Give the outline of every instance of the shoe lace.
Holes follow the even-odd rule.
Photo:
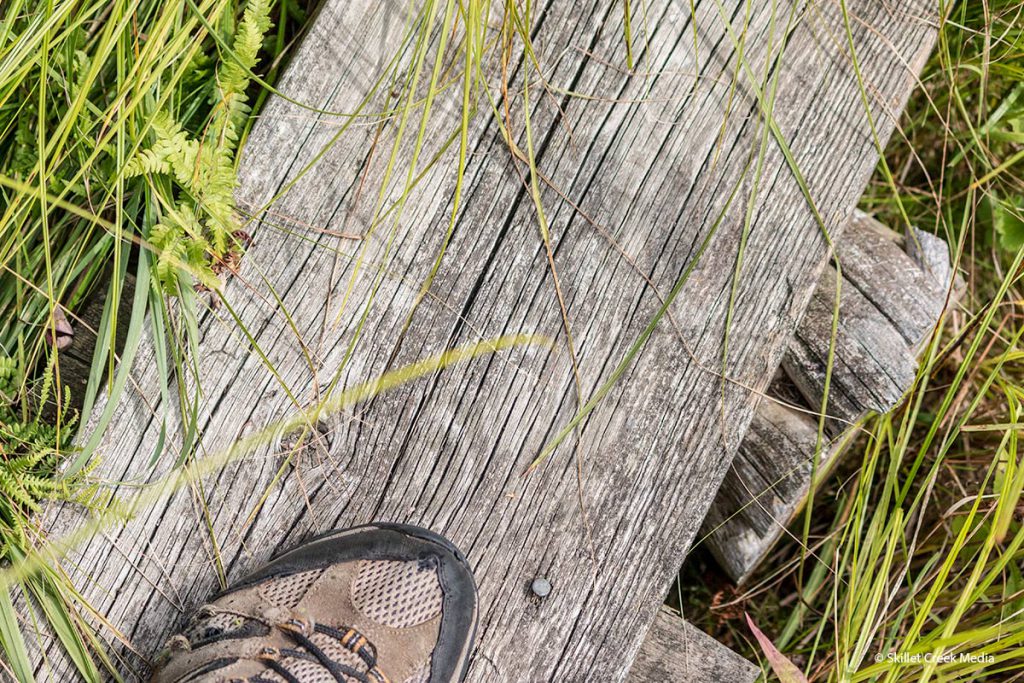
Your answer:
[[[296,647],[264,647],[256,657],[261,663],[289,683],[304,683],[300,673],[293,670],[295,663],[311,663],[325,671],[338,683],[390,683],[388,677],[379,669],[377,649],[371,641],[356,629],[349,627],[336,628],[295,618],[283,622],[269,621],[251,616],[223,611],[210,605],[199,610],[200,625],[193,633],[194,639],[178,636],[189,643],[184,648],[194,650],[221,641],[265,635],[273,628],[283,633]],[[356,669],[351,660],[341,662],[322,647],[323,638],[338,645],[343,650],[354,654],[364,666]],[[238,619],[230,624],[212,624],[208,620],[231,615]],[[247,683],[274,683],[269,679],[258,676],[249,679]],[[217,663],[225,667],[235,660],[225,660]],[[322,636],[320,645],[313,640],[317,633]]]
[[[376,647],[362,634],[351,627],[339,629],[321,624],[311,625],[296,619],[274,625],[296,644],[299,648],[264,648],[258,658],[271,670],[290,683],[303,683],[285,663],[289,658],[317,663],[340,683],[346,683],[353,680],[363,683],[389,683],[387,676],[378,668]],[[366,667],[366,671],[361,671],[346,663],[334,659],[312,640],[311,633],[318,633],[334,640],[344,649],[356,655]]]

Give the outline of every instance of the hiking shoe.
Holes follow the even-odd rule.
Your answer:
[[[326,534],[284,554],[218,596],[196,613],[183,634],[172,637],[160,659],[153,683],[191,682],[306,683],[362,682],[367,683],[446,683],[463,679],[473,641],[477,612],[475,583],[465,558],[448,541],[426,530],[404,525],[378,524]]]

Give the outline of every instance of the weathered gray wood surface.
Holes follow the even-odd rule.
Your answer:
[[[667,607],[663,607],[658,612],[645,638],[626,680],[630,683],[753,683],[761,672],[759,668],[726,647],[688,622]]]
[[[883,413],[895,406],[914,379],[917,367],[916,359],[897,330],[865,295],[846,281],[840,290],[840,314],[836,336],[827,410],[826,429],[832,434],[839,434],[869,411]],[[783,361],[783,370],[809,404],[820,408],[828,369],[836,285],[836,270],[830,265],[823,274],[803,320]]]
[[[916,348],[930,334],[946,303],[951,273],[947,249],[941,266],[933,262],[930,271],[922,268],[920,263],[908,253],[905,246],[893,250],[893,242],[902,238],[862,212],[855,212],[853,221],[858,227],[858,240],[842,240],[838,246],[844,278],[866,296],[871,302],[892,324],[910,346]],[[926,242],[932,247],[923,258],[931,259],[942,258],[932,238]],[[937,272],[944,272],[944,279],[939,279]],[[918,244],[923,238],[918,230]]]
[[[705,519],[702,529],[706,543],[720,565],[736,583],[744,583],[759,565],[803,506],[811,486],[813,459],[817,442],[817,421],[806,413],[766,400],[759,407],[741,446]],[[834,465],[851,434],[844,434],[833,441],[826,439],[819,461],[818,480]]]
[[[885,413],[897,405],[914,380],[917,369],[917,351],[935,327],[946,304],[951,281],[941,284],[907,254],[905,243],[898,234],[858,211],[845,229],[837,248],[844,281],[840,291],[840,307],[825,427],[836,436],[869,413]],[[782,363],[783,370],[805,399],[806,405],[820,409],[824,395],[836,289],[836,270],[830,266],[825,270]],[[944,272],[949,272],[949,257],[946,251]]]
[[[275,97],[245,147],[240,197],[253,208],[288,188],[256,231],[240,277],[226,285],[225,298],[256,340],[248,343],[224,306],[203,315],[198,370],[202,383],[200,456],[207,456],[329,393],[447,349],[505,333],[541,333],[556,340],[554,348],[519,348],[461,364],[369,400],[322,424],[323,435],[290,459],[283,443],[263,447],[78,548],[65,562],[68,573],[111,626],[100,629],[128,678],[146,675],[145,659],[224,578],[230,581],[314,531],[376,519],[419,523],[448,535],[469,554],[480,584],[482,622],[471,680],[622,680],[685,553],[827,260],[824,241],[791,170],[771,137],[759,164],[763,119],[738,61],[738,36],[751,74],[779,71],[774,117],[830,230],[838,231],[869,176],[876,158],[836,2],[800,3],[782,59],[776,59],[791,6],[788,2],[695,2],[655,1],[636,5],[633,26],[648,26],[647,40],[637,44],[639,76],[611,66],[623,63],[621,2],[536,3],[535,43],[547,84],[596,97],[533,96],[533,133],[542,172],[559,190],[543,189],[558,273],[577,350],[583,397],[592,395],[652,319],[664,296],[694,259],[720,213],[724,218],[671,309],[686,346],[667,325],[660,325],[617,385],[584,423],[580,437],[581,483],[572,438],[529,478],[521,473],[578,408],[559,306],[532,205],[494,124],[483,116],[474,128],[460,216],[434,283],[403,334],[403,326],[444,240],[453,189],[451,150],[418,182],[399,221],[368,229],[395,122],[357,120],[300,179],[290,182],[329,145],[347,118],[308,110]],[[328,0],[279,87],[285,94],[322,111],[351,112],[397,50],[406,21],[406,3]],[[853,35],[876,123],[887,136],[934,39],[932,3],[848,0]],[[143,350],[132,371],[139,391],[124,396],[101,447],[102,471],[126,496],[165,473],[177,457],[178,407],[158,401],[152,352]],[[67,680],[68,663],[50,642],[36,656],[42,679]],[[747,214],[751,219],[735,293],[723,382],[723,342],[734,272]],[[457,124],[451,116],[426,130],[428,160]],[[51,512],[51,530],[57,537],[79,526],[71,508]],[[164,420],[170,432],[156,473],[147,468]],[[543,573],[555,590],[539,603],[527,585]],[[523,148],[521,96],[510,101],[510,120]],[[357,243],[323,230],[366,233]],[[513,84],[524,79],[512,63]]]
[[[956,284],[945,242],[920,231],[905,239],[858,211],[845,229],[837,250],[844,275],[827,412],[826,433],[817,470],[819,481],[835,464],[863,418],[870,413],[885,413],[895,407],[912,385],[918,369],[917,355],[933,330],[948,303],[956,303]],[[812,483],[812,464],[817,445],[817,413],[822,405],[835,299],[835,268],[827,267],[783,360],[784,376],[776,382],[790,381],[799,389],[802,411],[765,399],[760,405],[703,526],[712,553],[735,581],[745,582],[805,502]]]

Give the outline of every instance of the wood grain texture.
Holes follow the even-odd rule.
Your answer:
[[[884,413],[897,405],[915,378],[917,360],[898,331],[861,291],[844,282],[840,292],[839,318],[828,398],[826,428],[833,435],[840,433],[854,424],[868,412]],[[805,316],[783,361],[783,369],[810,406],[821,407],[829,361],[833,315],[835,306],[836,270],[830,266],[822,276]]]
[[[738,36],[752,74],[779,73],[773,116],[829,229],[838,233],[873,169],[876,154],[835,2],[799,3],[782,58],[778,56],[790,3],[699,0],[693,17],[686,1],[637,3],[633,26],[648,26],[646,40],[636,46],[639,74],[623,72],[621,2],[537,3],[533,39],[551,94],[533,93],[532,126],[540,170],[558,191],[543,186],[555,262],[577,351],[584,399],[609,377],[689,265],[696,263],[671,309],[679,331],[660,325],[613,389],[581,426],[578,452],[571,439],[528,478],[522,472],[578,408],[559,305],[532,204],[494,122],[482,115],[472,130],[463,204],[429,294],[413,312],[413,304],[444,242],[454,187],[454,150],[440,151],[457,124],[453,115],[427,127],[423,159],[439,153],[439,163],[419,177],[399,220],[373,224],[374,200],[398,122],[369,118],[338,132],[402,43],[406,3],[327,0],[278,88],[316,112],[273,97],[244,149],[239,196],[247,207],[259,207],[284,192],[259,225],[239,276],[225,287],[226,306],[203,313],[197,371],[202,385],[200,458],[221,452],[236,440],[341,390],[447,349],[508,333],[539,333],[555,340],[552,348],[520,348],[466,362],[379,395],[318,424],[315,438],[299,444],[285,437],[136,513],[131,521],[81,545],[66,561],[66,570],[110,626],[100,627],[127,678],[146,676],[145,655],[154,651],[210,592],[316,531],[378,519],[417,523],[448,535],[471,558],[478,580],[483,610],[470,680],[622,680],[736,449],[827,260],[825,242],[790,167],[770,135],[759,163],[763,118],[739,62]],[[932,3],[848,0],[853,37],[878,129],[887,137],[934,40]],[[142,350],[132,371],[139,392],[125,393],[101,445],[102,472],[125,496],[169,471],[180,447],[178,401],[159,402],[152,351]],[[42,679],[67,680],[68,663],[51,642],[35,651]],[[57,538],[80,524],[67,506],[47,516]],[[508,103],[514,134],[524,149],[522,97]],[[554,591],[540,602],[527,589],[535,575],[548,576]],[[156,472],[147,467],[164,425],[168,434]],[[724,330],[738,269],[726,354]],[[394,184],[383,195],[390,204],[402,191]],[[738,256],[747,215],[750,221],[741,261]],[[452,109],[447,91],[436,106]],[[241,336],[233,315],[253,334]],[[337,232],[364,234],[354,243]],[[524,80],[513,62],[512,83]]]
[[[645,638],[626,680],[631,683],[753,683],[761,672],[759,668],[726,647],[685,620],[678,614],[663,606],[658,612]]]
[[[947,293],[949,301],[946,307],[951,309],[961,301],[966,291],[966,281],[956,270],[950,260],[950,248],[941,237],[922,230],[914,226],[911,234],[905,238],[905,250],[912,260],[939,285],[940,290]],[[923,343],[918,343],[915,348],[922,351]]]
[[[817,441],[817,425],[814,417],[766,399],[759,407],[735,458],[705,519],[702,529],[708,547],[720,565],[737,584],[743,584],[757,568],[799,510],[809,490],[813,458]],[[826,470],[830,467],[840,445],[826,442],[818,466]]]
[[[838,325],[827,412],[826,428],[837,436],[869,413],[884,414],[896,406],[913,382],[918,368],[917,354],[934,329],[955,292],[948,248],[940,238],[919,232],[905,238],[865,214],[856,211],[837,247],[843,274]],[[783,361],[782,369],[804,397],[807,406],[820,408],[823,399],[835,300],[836,270],[829,266],[823,274]]]
[[[935,237],[925,238],[930,250],[916,259],[916,249],[909,254],[903,244],[903,238],[860,211],[854,213],[852,224],[856,226],[857,239],[844,240],[839,246],[840,261],[845,279],[866,297],[891,323],[911,347],[916,347],[930,335],[946,303],[950,271],[948,250],[935,244]],[[930,270],[921,269],[920,258],[944,260],[945,265],[935,265]],[[899,242],[899,248],[893,249],[893,242]],[[943,279],[938,279],[937,272],[943,272]]]
[[[845,277],[847,262],[853,262],[858,281],[843,280],[825,434],[817,474],[819,482],[838,461],[862,420],[870,413],[885,413],[897,406],[916,378],[919,351],[947,306],[947,293],[956,289],[948,248],[940,238],[919,231],[905,240],[864,214],[857,214],[845,229],[837,251]],[[835,269],[828,266],[782,362],[784,377],[776,382],[791,382],[800,390],[803,412],[768,400],[762,402],[703,525],[710,549],[723,568],[738,584],[747,580],[802,507],[812,484],[812,462],[817,447],[817,412],[822,404],[835,297]],[[955,291],[949,301],[955,304]]]

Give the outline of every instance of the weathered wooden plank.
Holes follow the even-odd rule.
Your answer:
[[[952,284],[952,271],[947,247],[940,238],[918,231],[906,239],[858,210],[852,218],[837,249],[844,276],[829,400],[827,426],[832,434],[838,434],[870,412],[885,413],[897,405],[917,374],[917,352],[929,337],[944,310]],[[829,267],[823,274],[802,321],[783,361],[783,369],[804,397],[807,405],[820,407],[823,398],[835,301],[836,271]]]
[[[915,347],[929,336],[945,305],[950,272],[948,250],[935,244],[935,237],[924,238],[930,248],[925,257],[945,261],[945,266],[938,266],[931,272],[926,272],[905,248],[893,249],[893,243],[904,239],[868,215],[859,211],[854,214],[851,227],[856,226],[857,240],[845,240],[838,246],[844,278],[864,295],[894,326],[910,346]],[[941,281],[934,270],[939,270],[946,276]]]
[[[812,416],[767,399],[759,407],[736,456],[705,519],[702,530],[709,548],[719,564],[733,580],[740,584],[748,579],[802,508],[809,492],[817,440],[817,422]],[[818,481],[822,479],[836,463],[854,432],[850,430],[833,441],[826,439],[818,463]]]
[[[885,413],[896,405],[913,382],[917,367],[916,358],[899,332],[863,293],[846,282],[840,290],[840,307],[828,401],[826,427],[831,434],[838,434],[857,422],[868,412]],[[820,407],[824,393],[835,305],[836,271],[830,265],[822,276],[803,320],[783,360],[783,369],[810,406]]]
[[[753,683],[761,673],[760,669],[685,620],[667,607],[662,607],[658,612],[645,638],[626,680],[631,683]]]
[[[686,344],[659,326],[619,383],[582,426],[578,452],[569,443],[529,478],[521,473],[577,408],[576,385],[548,260],[536,227],[535,210],[493,122],[482,119],[473,131],[462,208],[428,296],[412,311],[445,237],[451,207],[453,151],[417,181],[400,220],[375,224],[373,198],[384,168],[396,121],[359,123],[334,140],[347,118],[322,112],[351,112],[403,41],[407,4],[328,0],[279,87],[317,113],[275,97],[253,131],[243,158],[241,200],[255,208],[287,189],[257,230],[239,277],[224,290],[232,312],[253,334],[259,353],[241,337],[225,307],[204,313],[197,371],[202,383],[200,456],[206,456],[328,394],[452,347],[509,332],[543,333],[557,342],[551,349],[518,349],[463,364],[393,390],[323,422],[322,436],[294,453],[277,443],[265,446],[77,549],[65,566],[86,597],[128,643],[110,646],[129,678],[145,676],[144,656],[180,624],[182,614],[217,587],[314,531],[376,519],[419,523],[446,534],[468,552],[480,584],[482,621],[471,680],[618,680],[624,677],[735,450],[826,261],[825,243],[792,170],[771,136],[759,161],[764,122],[739,60],[738,36],[752,74],[779,71],[773,115],[830,230],[837,234],[874,166],[875,150],[844,41],[833,35],[842,22],[837,4],[799,3],[782,58],[776,54],[786,28],[789,2],[699,2],[691,18],[688,3],[658,1],[644,4],[648,36],[636,50],[644,72],[633,76],[607,65],[621,62],[622,4],[608,0],[538,5],[535,26],[537,52],[547,84],[595,97],[535,96],[531,110],[541,172],[558,190],[543,188],[554,257],[577,350],[581,394],[589,397],[607,378],[662,304],[650,283],[664,294],[693,266],[671,311]],[[934,39],[931,2],[889,8],[871,0],[849,0],[853,35],[880,131],[887,134]],[[165,473],[179,454],[171,437],[156,472],[146,465],[165,425],[173,438],[182,425],[176,406],[153,401],[153,353],[143,350],[132,371],[141,392],[125,394],[101,448],[104,473],[126,496]],[[42,678],[67,679],[68,662],[49,644],[36,653]],[[451,119],[429,126],[424,160],[437,152],[455,124]],[[68,533],[78,523],[67,506],[49,515],[52,534]],[[526,588],[539,573],[551,579],[554,592],[539,603]],[[732,282],[747,215],[751,217],[737,283]],[[521,97],[510,103],[510,121],[522,122]],[[336,232],[366,234],[354,245]],[[378,98],[366,111],[386,109]]]
[[[887,412],[898,404],[917,376],[917,353],[941,315],[954,280],[948,249],[940,238],[920,232],[906,241],[861,213],[848,224],[837,252],[845,273],[848,253],[860,280],[855,284],[844,277],[842,288],[826,426],[828,434],[819,457],[818,480],[827,475],[866,414]],[[835,297],[835,270],[829,267],[824,274],[784,358],[785,381],[791,381],[802,394],[802,412],[767,399],[761,403],[703,526],[711,551],[734,580],[744,583],[803,505],[811,486],[813,458],[817,447],[817,412],[822,404]],[[887,298],[899,290],[898,302]],[[874,304],[885,301],[881,309]]]
[[[942,238],[931,233],[926,232],[914,226],[911,235],[906,238],[905,250],[913,261],[938,284],[941,291],[946,292],[949,300],[947,308],[951,308],[960,302],[966,290],[966,282],[956,270],[950,260],[950,248]],[[917,350],[921,350],[922,344],[916,344]]]
[[[838,434],[870,412],[885,413],[897,405],[917,374],[917,353],[933,331],[955,287],[948,249],[942,239],[919,231],[905,238],[858,210],[845,229],[837,254],[844,273],[835,350],[835,361],[832,368],[827,426],[832,434]],[[820,408],[824,390],[835,301],[836,271],[832,268],[825,269],[803,319],[784,358],[782,368],[810,406]]]

